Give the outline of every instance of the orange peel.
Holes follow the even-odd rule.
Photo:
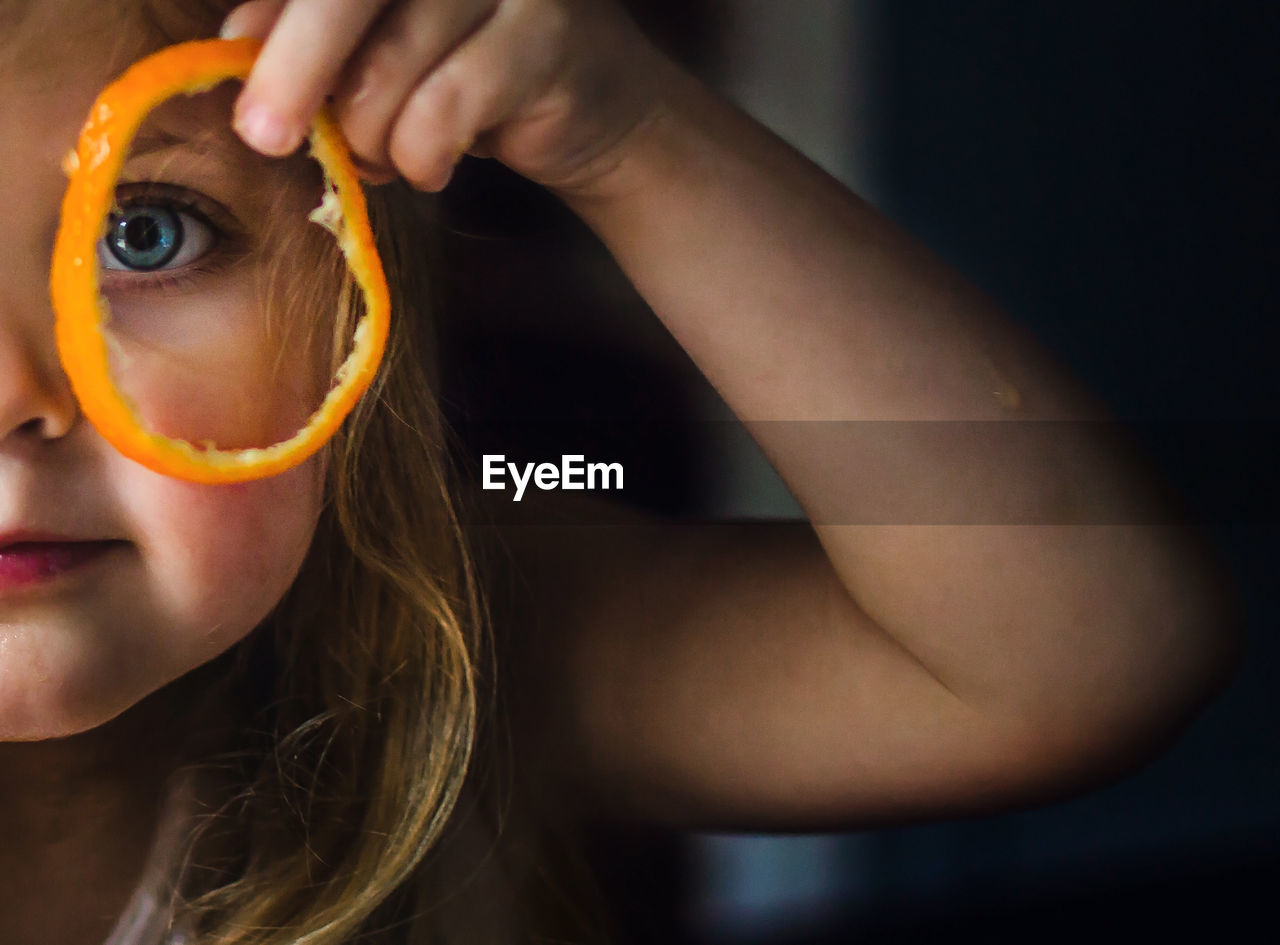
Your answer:
[[[305,461],[329,440],[373,381],[385,350],[390,314],[389,290],[369,222],[367,206],[347,145],[330,113],[322,107],[309,132],[310,151],[323,170],[326,195],[310,218],[331,230],[366,301],[365,311],[354,329],[352,346],[319,408],[291,438],[265,448],[219,449],[210,444],[200,446],[145,429],[136,408],[115,384],[110,371],[108,342],[103,333],[108,307],[101,294],[96,260],[125,154],[144,119],[156,106],[180,93],[191,95],[207,90],[228,79],[246,78],[262,46],[258,40],[244,38],[229,40],[198,40],[167,47],[135,63],[96,98],[74,151],[63,162],[69,177],[51,267],[50,284],[59,357],[84,415],[118,452],[161,474],[203,484],[237,483],[276,475]]]

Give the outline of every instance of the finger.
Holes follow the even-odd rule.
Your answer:
[[[418,189],[431,191],[443,189],[464,152],[483,149],[475,140],[510,117],[520,106],[542,92],[561,67],[567,24],[557,5],[503,2],[489,21],[456,50],[412,92],[396,120],[388,145],[388,154],[399,172]]]
[[[392,167],[367,163],[357,155],[353,153],[351,157],[358,176],[363,180],[371,184],[378,185],[389,184],[399,176]]]
[[[287,0],[250,0],[234,8],[224,19],[219,35],[224,39],[251,37],[261,40],[265,39],[278,17]]]
[[[415,0],[389,7],[370,30],[363,44],[347,65],[335,91],[333,109],[352,150],[366,167],[392,169],[386,150],[393,121],[414,88],[438,62],[488,20],[497,6],[497,0],[462,0],[445,4],[432,0]]]
[[[284,156],[297,148],[346,61],[383,5],[385,0],[290,0],[279,14],[236,103],[234,126],[246,143],[267,156]]]

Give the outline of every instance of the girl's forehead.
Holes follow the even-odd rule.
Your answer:
[[[93,97],[132,63],[162,46],[211,32],[216,26],[218,10],[202,0],[187,3],[157,0],[0,0],[0,136],[0,166],[4,168],[9,151],[23,151],[19,164],[57,166],[74,143]],[[198,96],[177,96],[155,108],[142,126],[138,147],[147,147],[147,136],[178,139],[197,151],[216,152],[233,164],[247,164],[254,156],[230,130],[231,105],[240,83],[228,82]]]
[[[0,78],[17,80],[32,88],[54,92],[69,74],[96,73],[104,83],[141,56],[171,43],[213,34],[224,10],[232,5],[218,0],[0,0]]]
[[[265,202],[273,207],[311,210],[322,194],[320,166],[303,151],[283,159],[265,157],[249,148],[231,129],[232,106],[241,87],[238,81],[231,80],[194,95],[177,95],[153,109],[141,125],[129,149],[121,180],[133,177],[133,171],[152,176],[175,164],[192,184],[221,185],[222,192],[239,207],[252,202]]]

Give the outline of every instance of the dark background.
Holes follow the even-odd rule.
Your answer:
[[[1269,904],[1280,882],[1280,697],[1277,693],[1277,444],[1276,214],[1277,8],[1276,3],[994,2],[885,0],[867,5],[875,32],[848,45],[872,53],[859,70],[875,119],[861,122],[880,207],[990,293],[1080,374],[1137,433],[1170,478],[1187,494],[1234,565],[1248,606],[1247,656],[1235,681],[1168,755],[1118,785],[1041,810],[909,828],[767,842],[618,832],[596,837],[598,866],[637,942],[830,942],[1239,940],[1250,918],[1269,939]],[[545,420],[575,429],[575,453],[590,429],[613,449],[643,426],[653,438],[634,449],[660,448],[687,462],[685,475],[629,495],[639,505],[679,512],[699,509],[716,486],[697,436],[664,421],[696,412],[708,392],[697,372],[587,234],[553,202],[486,162],[468,162],[444,199],[443,262],[455,276],[441,298],[446,407],[470,448],[515,453],[559,448]],[[637,14],[678,56],[716,83],[734,24],[733,3],[637,2]],[[780,880],[802,893],[774,896]]]

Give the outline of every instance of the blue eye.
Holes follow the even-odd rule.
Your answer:
[[[181,266],[194,261],[207,253],[214,241],[214,233],[209,226],[191,214],[160,203],[137,203],[111,215],[103,241],[99,245],[99,264],[104,269],[147,272],[171,266]]]

